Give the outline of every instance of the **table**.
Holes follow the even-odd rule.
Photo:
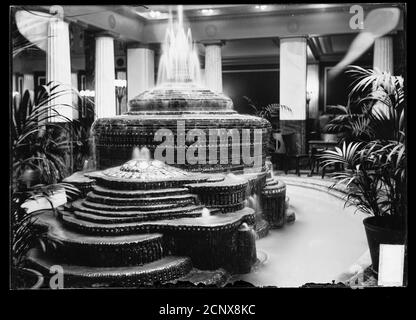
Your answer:
[[[334,141],[316,140],[309,140],[308,142],[308,146],[310,161],[310,167],[311,171],[309,175],[311,176],[313,174],[315,165],[316,155],[317,153],[321,153],[323,150],[334,149],[338,144],[339,143]],[[324,177],[325,173],[325,168],[323,168],[322,174],[322,178]],[[318,165],[319,165],[319,161],[318,160]],[[318,167],[318,172],[319,170],[319,166]]]

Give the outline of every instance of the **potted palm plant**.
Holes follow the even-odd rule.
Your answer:
[[[259,107],[256,103],[247,96],[242,96],[247,102],[250,107],[254,110],[256,116],[263,118],[269,121],[272,125],[272,131],[271,138],[269,144],[269,152],[275,152],[278,148],[278,141],[282,140],[282,138],[279,140],[276,135],[281,135],[281,132],[279,124],[280,116],[280,110],[282,109],[290,111],[292,110],[288,106],[275,103],[269,104],[263,107]],[[276,144],[274,144],[272,138],[275,138]]]
[[[353,205],[370,216],[363,220],[366,233],[372,261],[372,267],[374,271],[378,271],[380,244],[407,244],[407,214],[406,183],[406,155],[404,120],[404,94],[403,79],[385,72],[357,67],[352,67],[349,71],[356,77],[355,84],[350,94],[350,99],[354,95],[363,95],[359,100],[362,105],[364,112],[360,115],[354,115],[347,112],[344,121],[351,128],[349,139],[344,141],[342,147],[327,151],[322,155],[323,161],[321,165],[325,166],[336,163],[343,167],[344,171],[333,173],[337,184],[345,184],[347,188],[346,205]]]
[[[33,92],[26,91],[22,98],[16,94],[13,100],[11,116],[11,151],[12,162],[11,189],[11,248],[12,266],[11,271],[13,288],[39,288],[43,282],[43,276],[35,270],[29,268],[24,264],[27,251],[34,246],[39,244],[45,251],[50,242],[44,236],[44,230],[39,229],[36,225],[36,213],[23,206],[30,200],[35,200],[41,198],[45,199],[50,203],[50,207],[55,210],[51,197],[55,192],[64,188],[67,197],[71,198],[79,196],[79,190],[70,185],[61,182],[68,172],[64,159],[70,147],[69,135],[61,134],[70,127],[73,122],[69,120],[65,123],[47,123],[51,117],[62,116],[51,102],[53,98],[61,94],[70,94],[50,83],[37,92],[36,100]]]

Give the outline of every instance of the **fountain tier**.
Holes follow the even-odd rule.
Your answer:
[[[95,180],[95,184],[85,198],[65,205],[55,217],[52,211],[43,211],[38,215],[36,223],[47,230],[47,237],[56,243],[56,248],[43,253],[37,249],[31,251],[29,258],[34,267],[48,275],[49,266],[60,265],[64,268],[65,286],[83,287],[88,286],[137,286],[165,282],[186,275],[193,267],[203,270],[215,270],[222,267],[232,273],[246,271],[255,260],[255,245],[246,229],[239,230],[242,223],[254,224],[254,210],[242,206],[243,197],[238,195],[248,184],[247,180],[220,175],[195,174],[169,166],[156,160],[144,159],[134,159],[121,166],[87,174],[89,178]],[[208,205],[201,201],[197,194],[190,193],[200,185],[207,192],[213,194],[219,187],[225,195],[228,189],[227,197],[235,200],[224,208],[220,198],[211,199]],[[209,216],[204,215],[207,205],[210,212]]]
[[[172,144],[167,146],[167,149],[172,148],[174,162],[168,164],[190,171],[209,172],[223,172],[230,171],[241,172],[245,169],[249,170],[255,164],[260,164],[256,171],[262,171],[267,151],[267,146],[271,127],[268,121],[258,117],[247,115],[241,115],[234,111],[231,99],[220,93],[216,93],[192,83],[170,83],[144,92],[130,101],[130,110],[127,114],[110,118],[102,118],[95,121],[92,128],[96,149],[96,157],[98,169],[103,169],[123,163],[129,159],[132,148],[136,146],[148,148],[153,154],[162,141],[155,138],[161,128],[172,135]],[[187,141],[186,134],[193,129],[197,129],[204,134],[206,140],[203,146],[206,150],[206,163],[192,163],[187,159],[180,163],[178,154],[180,150],[185,154],[194,141]],[[237,134],[235,138],[217,138],[212,144],[209,137],[212,132],[220,133],[222,128],[226,133],[233,132]],[[216,157],[214,161],[209,157],[208,146],[216,148]],[[233,148],[238,149],[238,159],[233,161]],[[246,155],[253,156],[253,162],[243,161]],[[259,137],[253,138],[256,130],[260,133]],[[249,134],[249,139],[244,141],[245,133]]]

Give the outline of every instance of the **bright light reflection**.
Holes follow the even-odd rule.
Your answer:
[[[266,5],[256,5],[256,9],[264,10],[267,9],[268,6]]]
[[[213,9],[202,9],[201,12],[202,14],[207,15],[212,15],[214,13]]]

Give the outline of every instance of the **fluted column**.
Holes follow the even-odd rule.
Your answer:
[[[393,59],[393,38],[390,36],[385,36],[376,39],[374,45],[373,68],[377,68],[382,72],[388,72],[394,74]],[[388,106],[383,103],[379,101],[373,106],[372,112],[377,113],[384,113],[389,118],[389,110]]]
[[[114,38],[107,34],[101,34],[96,36],[95,51],[96,49],[95,59],[95,118],[111,117],[116,115],[115,81],[114,49]]]
[[[222,64],[221,47],[224,43],[220,41],[209,43],[204,43],[205,47],[205,85],[210,89],[217,92],[223,92],[222,79]]]
[[[127,50],[127,91],[128,101],[147,89],[151,88],[155,85],[154,58],[154,51],[143,45],[132,45]]]
[[[381,71],[386,71],[394,74],[393,61],[393,38],[390,36],[385,36],[379,38],[375,40],[374,46],[374,50],[373,67],[377,68]]]
[[[307,43],[305,37],[295,37],[291,38],[284,38],[280,39],[280,103],[290,108],[290,111],[282,107],[280,111],[280,120],[283,131],[296,133],[298,142],[298,152],[305,152],[306,144],[306,121],[307,117],[306,108],[306,99],[307,59]]]
[[[49,120],[53,122],[72,120],[73,116],[71,84],[70,44],[69,39],[69,34],[68,23],[63,20],[63,8],[58,6],[53,6],[50,10],[51,13],[55,15],[49,23],[48,29],[47,50],[47,64],[46,68],[47,82],[51,82],[60,86],[55,90],[62,92],[50,101],[54,108],[62,117],[56,116]]]
[[[29,90],[33,91],[34,89],[34,75],[32,74],[24,74],[23,77],[23,84],[22,93],[24,94],[26,90]]]

